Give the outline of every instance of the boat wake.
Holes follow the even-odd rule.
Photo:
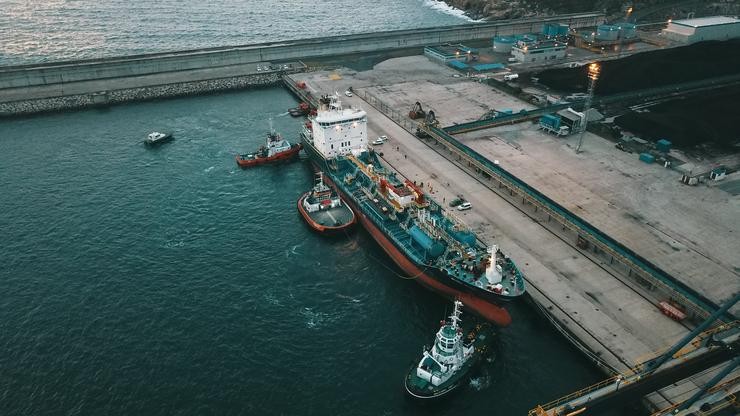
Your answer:
[[[361,300],[347,295],[337,294],[337,297],[341,299],[347,300],[351,303],[355,303],[355,304],[363,302]]]
[[[276,306],[282,306],[280,300],[275,297],[272,293],[268,293],[264,295],[264,297],[265,301],[270,304]]]
[[[304,307],[300,313],[306,320],[306,327],[310,329],[316,329],[318,328],[339,320],[342,317],[338,316],[333,316],[327,313],[323,312],[317,312],[312,309],[308,307]]]
[[[470,22],[477,22],[482,20],[477,20],[473,19],[466,15],[464,11],[453,7],[441,0],[424,0],[424,5],[440,12],[462,18]]]
[[[212,167],[209,167],[205,169],[204,170],[205,173],[208,173],[215,169],[215,166],[210,166]]]
[[[164,248],[169,249],[183,247],[185,244],[183,240],[176,241],[172,240],[165,242],[164,247]]]
[[[278,114],[278,115],[276,116],[281,117],[289,115],[289,112],[286,111],[286,112]]]
[[[296,249],[302,246],[302,244],[297,244],[299,245],[294,245],[291,249],[287,250],[286,251],[286,258],[288,258],[292,255],[298,255],[302,254]]]
[[[473,378],[471,379],[469,384],[471,388],[472,388],[476,391],[480,391],[484,390],[490,386],[491,384],[491,378],[488,376],[480,376],[482,377]]]

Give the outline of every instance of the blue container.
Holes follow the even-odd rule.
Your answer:
[[[619,35],[619,27],[612,25],[598,25],[596,33],[596,39],[603,41],[613,41],[618,39]]]
[[[559,129],[561,120],[559,116],[552,114],[546,114],[541,117],[539,121],[540,125],[548,127],[554,129]]]
[[[672,144],[671,142],[665,139],[661,139],[657,141],[656,145],[656,149],[661,152],[666,153],[670,151]]]
[[[457,60],[450,60],[449,62],[448,60],[448,65],[456,69],[461,70],[465,70],[469,68],[468,64],[461,62]]]
[[[639,160],[649,164],[653,163],[655,161],[655,157],[651,154],[647,153],[641,153],[639,156]]]
[[[568,24],[559,24],[557,30],[557,35],[560,36],[566,36],[569,34],[570,28]]]
[[[476,71],[482,72],[489,71],[504,69],[506,65],[499,63],[490,63],[486,64],[481,64],[473,65],[472,68]]]

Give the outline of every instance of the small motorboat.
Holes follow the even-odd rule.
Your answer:
[[[172,139],[173,137],[172,133],[155,132],[150,133],[145,139],[144,142],[147,145],[157,145],[168,141]]]

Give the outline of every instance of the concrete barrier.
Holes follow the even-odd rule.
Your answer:
[[[491,38],[498,35],[539,32],[543,23],[551,22],[566,23],[575,28],[595,26],[603,22],[605,15],[598,13],[574,14],[442,27],[316,38],[248,45],[102,59],[61,62],[37,65],[26,65],[0,68],[0,89],[5,89],[81,81],[132,76],[270,61],[279,61],[415,47],[450,42],[460,42]]]

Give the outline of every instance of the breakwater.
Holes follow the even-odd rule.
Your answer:
[[[100,91],[52,97],[37,98],[0,103],[0,117],[19,116],[50,112],[79,109],[118,104],[135,101],[145,101],[154,99],[203,94],[213,92],[233,90],[276,85],[281,82],[281,73],[273,72],[274,73],[256,74],[196,81],[181,82],[159,85],[125,88],[107,91]]]
[[[605,20],[602,13],[582,13],[461,25],[338,36],[302,39],[298,40],[192,50],[111,58],[59,62],[37,65],[25,65],[0,68],[0,93],[6,89],[124,77],[131,77],[151,74],[250,64],[261,62],[280,61],[399,49],[451,42],[461,42],[473,40],[489,39],[496,35],[539,32],[543,24],[549,22],[567,23],[573,28],[594,26]]]

